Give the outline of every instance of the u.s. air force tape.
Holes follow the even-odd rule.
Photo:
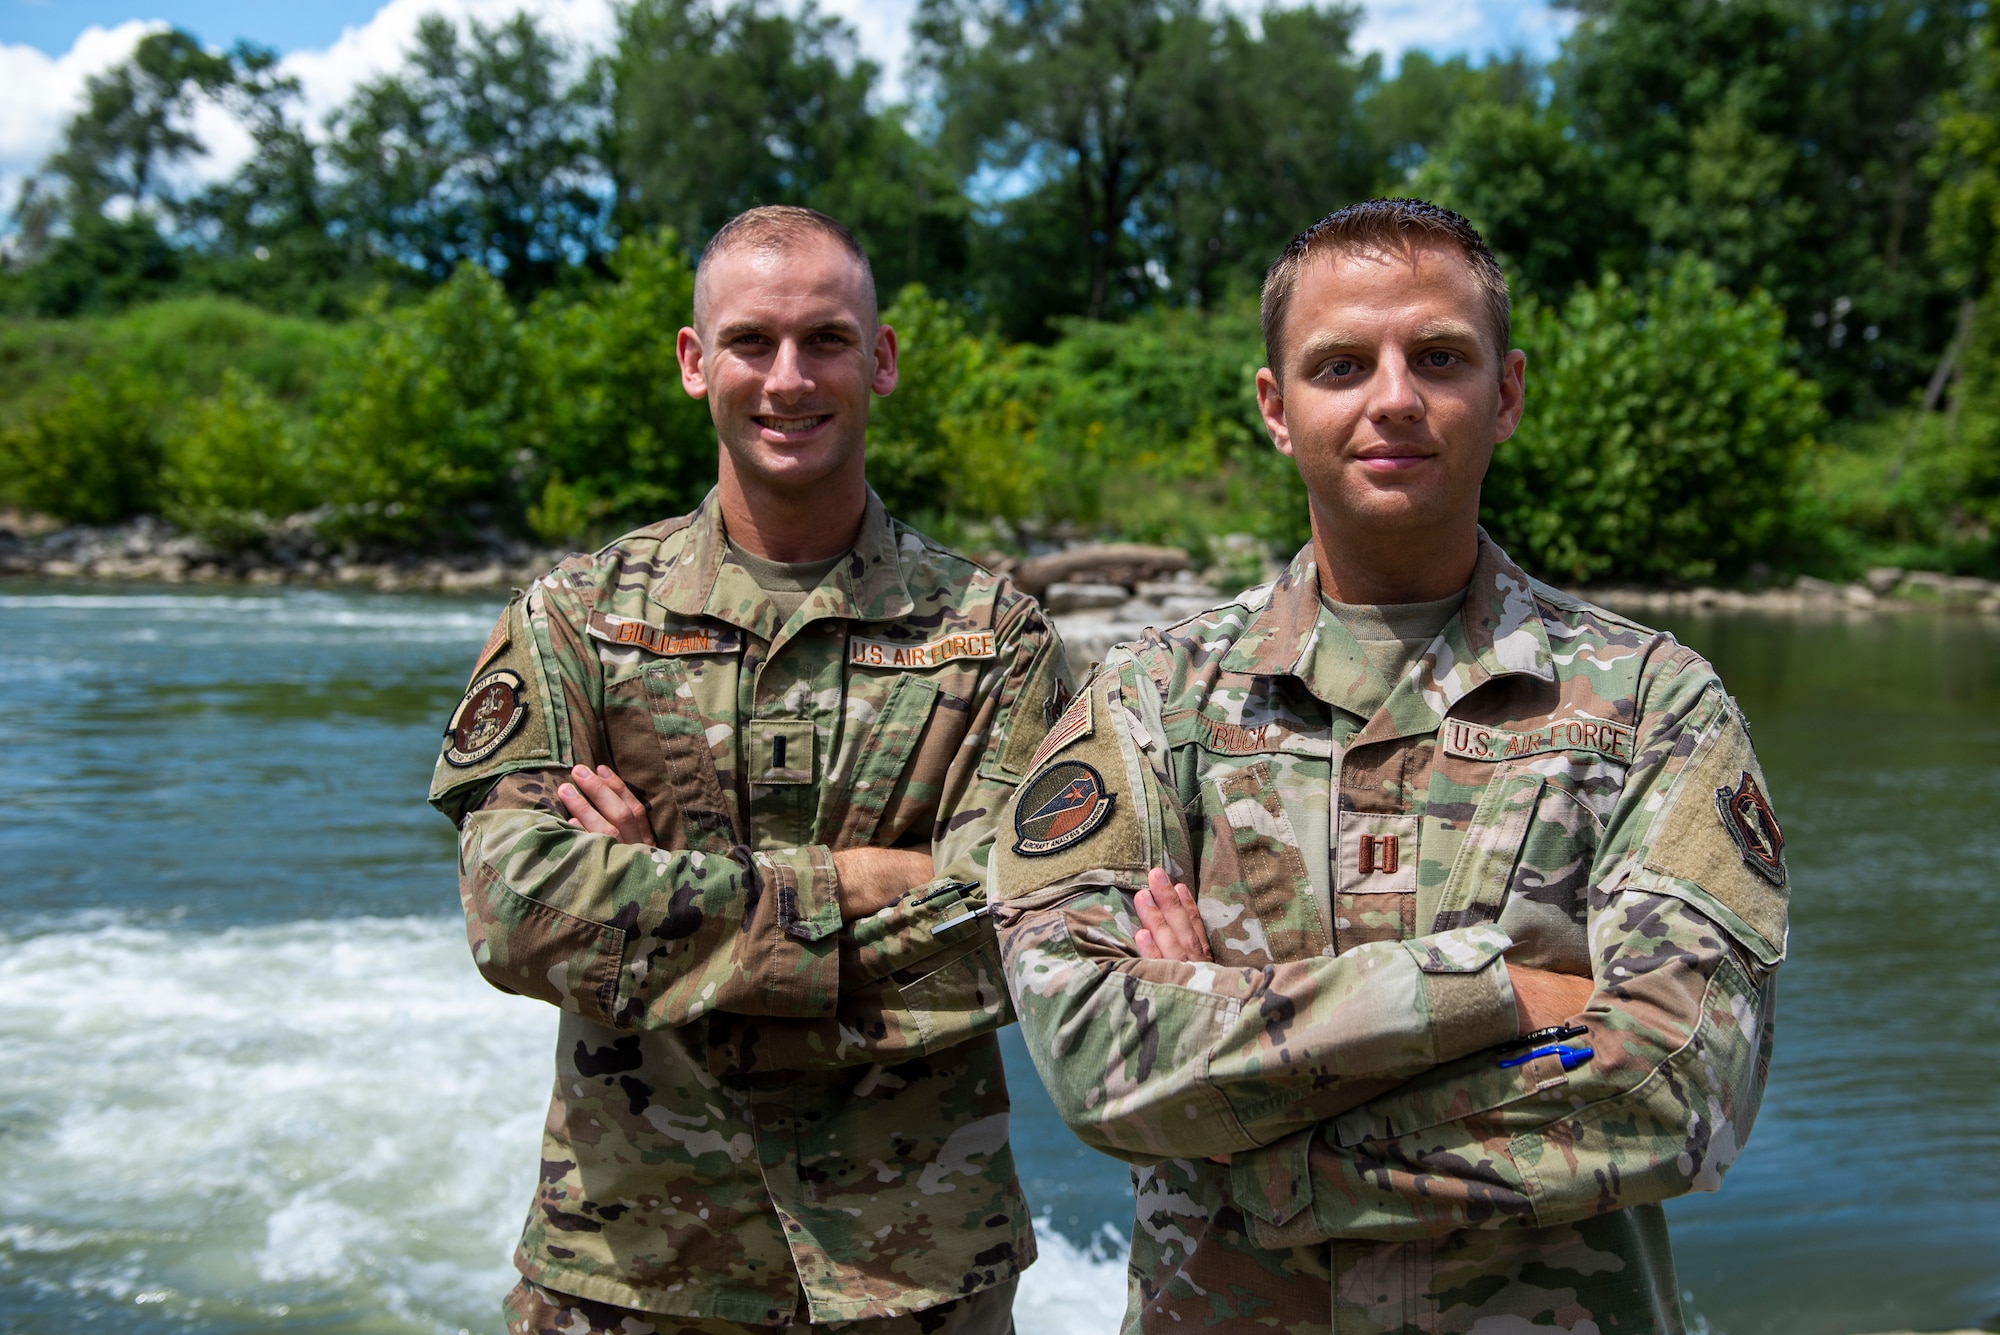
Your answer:
[[[500,669],[476,678],[454,712],[446,731],[443,753],[446,762],[460,768],[474,766],[492,755],[524,724],[529,710],[522,697],[523,679],[512,670]]]
[[[1584,718],[1558,720],[1521,730],[1485,726],[1454,719],[1444,722],[1441,746],[1446,755],[1478,761],[1498,762],[1558,751],[1589,751],[1628,765],[1634,758],[1636,739],[1634,728],[1607,721]]]
[[[960,659],[989,659],[996,656],[995,635],[992,630],[948,634],[924,643],[904,643],[855,637],[849,640],[848,660],[851,666],[879,668],[911,669],[932,667]]]

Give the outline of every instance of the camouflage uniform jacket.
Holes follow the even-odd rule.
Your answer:
[[[1029,1046],[1061,1112],[1084,1141],[1138,1165],[1128,1328],[1430,1333],[1534,1325],[1570,1329],[1679,1330],[1681,1322],[1660,1200],[1716,1186],[1750,1131],[1769,1061],[1774,971],[1784,949],[1787,903],[1781,841],[1740,714],[1707,663],[1672,639],[1529,580],[1484,535],[1465,605],[1400,681],[1380,683],[1355,640],[1322,606],[1310,547],[1273,586],[1115,651],[1048,735],[1016,797],[989,873],[1009,979]],[[1594,1059],[1565,1072],[1560,1054],[1499,1066],[1518,1030],[1508,962],[1594,979],[1585,1025]],[[1194,884],[1214,963],[1151,961],[1137,954],[1131,895],[1158,865]]]
[[[980,883],[999,813],[1068,685],[1062,648],[1028,595],[889,519],[872,493],[857,545],[786,623],[727,548],[717,501],[564,562],[508,606],[448,730],[430,797],[461,829],[461,893],[476,963],[492,984],[561,1007],[557,1072],[536,1197],[515,1261],[525,1275],[557,1291],[653,1312],[783,1326],[793,1318],[802,1286],[813,1322],[904,1314],[1003,1282],[1033,1260],[1033,1237],[1007,1141],[1009,1106],[995,1030],[1013,1019]],[[843,927],[832,850],[873,844],[930,850],[938,876],[874,916]],[[647,804],[657,849],[571,828],[553,791],[570,763],[609,764]]]

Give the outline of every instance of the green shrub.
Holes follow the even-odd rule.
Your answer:
[[[485,526],[517,522],[525,509],[519,475],[534,464],[533,449],[521,427],[533,412],[534,387],[522,346],[521,323],[499,283],[483,269],[466,264],[421,303],[380,318],[375,339],[345,364],[332,390],[333,408],[321,424],[317,483],[334,509],[324,528],[334,537],[420,546],[449,543]]]
[[[671,232],[625,240],[611,259],[615,282],[599,285],[571,305],[539,305],[522,329],[523,359],[537,392],[524,407],[536,419],[521,426],[522,444],[535,450],[524,493],[537,498],[524,515],[530,530],[547,542],[585,543],[692,508],[715,482],[717,446],[706,403],[689,398],[681,386],[675,351],[676,331],[691,319],[693,276]]]
[[[899,381],[892,395],[872,402],[868,432],[867,469],[870,483],[892,513],[905,517],[938,516],[955,507],[968,483],[983,492],[992,481],[969,452],[983,438],[961,432],[968,390],[989,359],[988,349],[968,333],[964,319],[946,302],[932,297],[920,284],[903,287],[881,317],[898,335]],[[993,514],[1001,514],[1011,501],[996,494]]]
[[[157,383],[124,367],[71,378],[65,393],[26,419],[0,430],[0,486],[8,503],[73,522],[105,523],[152,511],[157,504],[161,453],[161,425],[166,403]]]
[[[1290,463],[1272,450],[1255,409],[1253,376],[1262,356],[1255,315],[1247,306],[1219,314],[1155,311],[1122,324],[1071,320],[1054,346],[1005,346],[972,337],[949,308],[912,286],[884,316],[902,335],[902,382],[893,396],[877,406],[870,434],[870,477],[892,507],[911,515],[934,515],[941,534],[992,517],[1037,527],[1180,544],[1201,552],[1216,533],[1241,530],[1286,544],[1304,540],[1304,492]]]
[[[1530,301],[1518,312],[1516,339],[1528,354],[1527,411],[1517,435],[1499,447],[1483,495],[1482,515],[1493,535],[1528,569],[1553,579],[1579,582],[1608,577],[1674,582],[1742,575],[1752,562],[1776,555],[1789,539],[1799,467],[1823,419],[1817,387],[1790,367],[1781,311],[1761,292],[1740,300],[1718,286],[1711,268],[1689,260],[1634,287],[1608,275],[1595,288],[1579,289],[1560,310]]]
[[[283,410],[247,376],[232,370],[225,373],[220,393],[192,404],[167,440],[161,484],[162,513],[172,523],[224,548],[241,548],[265,536],[269,523],[311,506],[305,459]]]
[[[72,377],[122,367],[157,384],[164,398],[172,402],[218,393],[226,370],[241,373],[295,414],[307,410],[326,373],[351,350],[364,328],[275,315],[237,302],[211,297],[177,298],[129,310],[116,316],[66,320],[0,319],[0,422],[21,422],[66,395]]]

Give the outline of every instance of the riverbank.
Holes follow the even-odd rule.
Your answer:
[[[277,526],[259,548],[225,552],[150,516],[111,526],[62,526],[41,518],[0,511],[0,577],[251,586],[305,585],[396,592],[468,593],[524,587],[565,555],[498,535],[477,548],[444,555],[358,553],[327,545],[304,522]],[[1189,554],[1176,548],[1082,544],[1029,557],[988,557],[1042,599],[1061,630],[1079,669],[1100,660],[1111,645],[1138,636],[1148,626],[1170,624],[1228,597],[1239,581],[1192,569]],[[1633,616],[1708,611],[1845,618],[1932,612],[2000,618],[2000,581],[1886,567],[1871,570],[1862,581],[1840,584],[1802,575],[1785,585],[1750,589],[1707,587],[1669,589],[1611,585],[1581,589],[1582,597]],[[1219,544],[1240,573],[1247,540],[1238,535]],[[1265,578],[1277,571],[1267,560]]]

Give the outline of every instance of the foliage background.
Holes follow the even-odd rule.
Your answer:
[[[870,475],[891,505],[948,540],[1000,547],[1089,534],[1181,543],[1208,555],[1222,533],[1249,533],[1280,549],[1304,538],[1302,492],[1257,421],[1250,378],[1262,358],[1253,305],[1263,265],[1291,233],[1323,212],[1371,194],[1414,193],[1465,211],[1503,255],[1530,364],[1528,417],[1497,455],[1485,498],[1488,527],[1532,569],[1559,580],[1754,581],[1800,571],[1845,576],[1877,561],[2000,575],[2000,320],[1987,300],[2000,244],[1999,16],[1981,4],[1918,0],[1574,0],[1578,23],[1553,63],[1403,56],[1394,69],[1351,47],[1358,11],[1326,3],[1244,15],[1196,0],[921,0],[908,102],[895,105],[839,20],[770,0],[628,0],[610,52],[575,53],[530,19],[422,25],[403,69],[362,87],[322,130],[309,128],[271,53],[160,32],[91,88],[62,145],[15,205],[0,281],[0,503],[85,522],[155,511],[223,546],[257,546],[282,527],[357,548],[453,547],[504,537],[584,544],[694,503],[714,475],[706,410],[680,393],[670,348],[691,301],[691,257],[722,220],[753,202],[798,202],[835,211],[863,236],[906,355],[902,389],[876,406]],[[210,103],[240,119],[259,151],[230,181],[176,195],[170,169],[201,150],[193,116]]]

